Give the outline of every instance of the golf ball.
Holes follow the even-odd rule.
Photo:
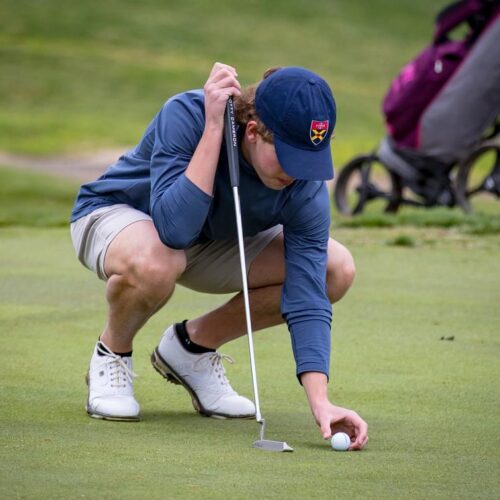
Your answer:
[[[351,442],[350,438],[346,433],[342,432],[337,432],[339,433],[334,434],[331,439],[331,445],[334,451],[346,451],[349,449]]]

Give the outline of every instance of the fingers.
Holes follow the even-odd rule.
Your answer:
[[[323,437],[323,439],[328,440],[326,439],[331,439],[332,435],[332,431],[330,419],[325,418],[321,423],[320,421],[320,430]]]
[[[240,85],[238,81],[232,76],[228,75],[216,81],[207,81],[204,88],[205,94],[211,97],[215,98],[221,95],[226,97],[226,101],[230,95],[236,96],[240,95]]]
[[[209,77],[209,79],[217,74],[222,70],[226,70],[227,72],[232,73],[236,78],[237,76],[237,72],[235,68],[226,64],[218,62],[216,62],[212,68]]]
[[[340,416],[335,415],[327,414],[317,423],[320,425],[321,432],[324,439],[330,439],[335,434],[339,432],[343,432],[349,435],[352,439],[355,434],[355,429],[348,418],[344,415]]]
[[[355,437],[349,449],[353,451],[360,450],[365,446],[368,441],[368,425],[360,416],[353,412],[352,421],[354,428],[354,435]]]
[[[213,66],[204,88],[205,100],[206,125],[213,125],[219,129],[223,128],[223,116],[227,101],[230,96],[238,96],[242,93],[235,68],[225,64],[217,62]]]
[[[368,435],[366,434],[361,435],[360,433],[351,445],[349,449],[349,450],[354,451],[360,450],[364,448],[367,443],[369,439]]]
[[[224,96],[228,97],[231,95],[240,95],[241,86],[237,78],[237,73],[235,68],[225,64],[216,62],[214,65],[205,86],[205,92],[214,92],[221,91]]]
[[[336,411],[329,413],[322,414],[317,421],[322,435],[324,439],[331,439],[332,435],[338,432],[344,432],[350,436],[351,440],[350,451],[360,450],[368,443],[368,425],[356,412],[348,410],[344,410],[339,413]]]

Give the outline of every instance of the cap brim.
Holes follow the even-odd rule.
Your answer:
[[[303,180],[328,180],[333,178],[333,163],[331,150],[329,145],[321,149],[313,150],[306,150],[293,147],[280,140],[277,136],[274,136],[274,143],[277,156],[279,162],[284,171],[290,176],[296,179]]]

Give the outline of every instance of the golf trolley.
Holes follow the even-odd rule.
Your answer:
[[[383,110],[387,134],[376,151],[357,156],[347,163],[338,175],[334,190],[334,201],[341,214],[359,215],[369,203],[379,203],[385,212],[396,212],[403,205],[424,207],[445,206],[459,206],[466,212],[472,212],[471,198],[488,193],[500,199],[500,0],[458,0],[442,9],[436,17],[432,42],[406,65],[393,80],[383,100]]]
[[[397,151],[392,140],[388,136],[383,140],[377,151],[356,156],[343,167],[336,180],[333,197],[337,208],[342,214],[351,215],[361,214],[368,204],[378,204],[386,213],[396,213],[402,205],[425,207],[446,206],[450,207],[459,206],[468,214],[472,211],[471,198],[481,194],[488,193],[500,199],[500,123],[497,122],[492,133],[481,142],[464,160],[444,168],[431,158],[424,158],[414,153]]]

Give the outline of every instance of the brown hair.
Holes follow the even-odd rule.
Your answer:
[[[257,133],[262,137],[265,142],[272,143],[273,141],[273,134],[258,117],[255,108],[255,94],[259,83],[247,86],[241,90],[241,95],[235,98],[235,113],[237,122],[245,128],[249,121],[255,121],[257,125]],[[281,67],[273,67],[265,71],[262,78],[265,79],[279,69]]]

